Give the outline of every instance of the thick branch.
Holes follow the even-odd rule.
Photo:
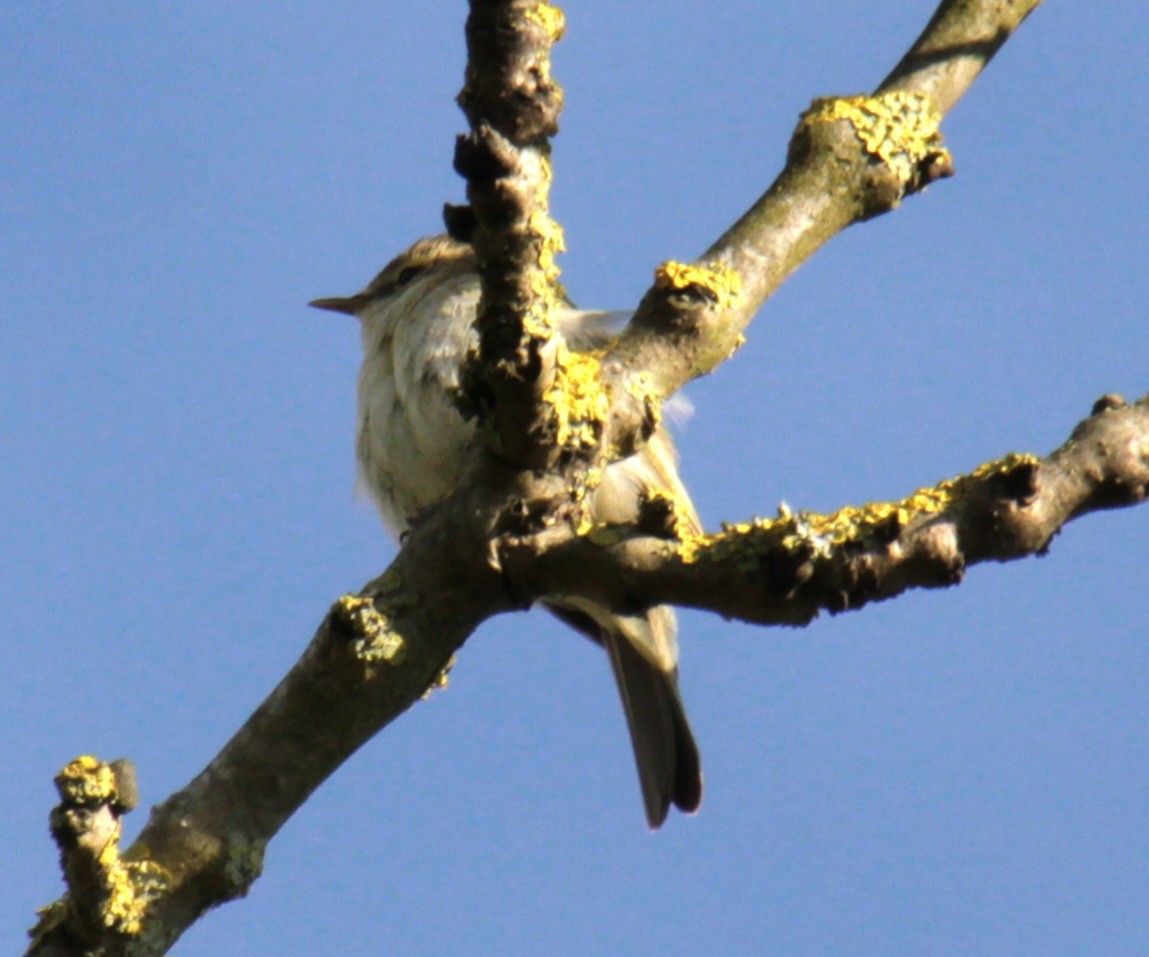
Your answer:
[[[548,193],[551,176],[549,139],[556,131],[563,93],[549,72],[551,49],[565,27],[559,9],[535,0],[472,0],[466,30],[468,57],[465,85],[458,98],[472,131],[457,140],[456,168],[467,180],[470,211],[448,208],[448,227],[475,246],[483,289],[479,315],[480,355],[469,371],[466,393],[480,415],[490,415],[489,441],[498,456],[527,468],[543,466],[553,457],[554,436],[545,396],[555,376],[550,314],[562,297],[555,257],[562,248],[562,232],[548,214]]]
[[[1011,560],[1042,552],[1064,524],[1091,511],[1140,504],[1149,494],[1149,398],[1130,405],[1106,396],[1063,446],[1044,459],[1014,455],[899,501],[843,510],[828,516],[801,513],[728,527],[721,533],[681,541],[630,529],[598,528],[580,537],[552,538],[550,543],[507,542],[504,564],[530,582],[521,586],[539,594],[574,592],[620,610],[662,603],[690,606],[757,623],[805,625],[821,611],[856,610],[869,602],[891,598],[910,588],[949,586],[960,582],[967,567],[978,562]]]

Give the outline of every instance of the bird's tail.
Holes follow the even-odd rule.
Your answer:
[[[554,613],[604,646],[610,658],[630,732],[648,823],[653,830],[663,824],[671,804],[688,813],[698,810],[702,795],[702,778],[699,753],[678,691],[675,614],[667,605],[653,608],[642,615],[628,616],[613,614],[594,606],[576,607],[547,603]]]

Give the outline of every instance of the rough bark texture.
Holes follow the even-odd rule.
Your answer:
[[[550,47],[562,33],[562,15],[545,3],[472,0],[467,30],[470,61],[460,101],[472,129],[459,143],[457,165],[467,178],[470,206],[449,209],[449,228],[474,240],[484,280],[480,348],[463,401],[486,424],[487,447],[463,490],[419,517],[391,568],[356,594],[337,599],[302,658],[204,772],[157,807],[136,844],[119,854],[119,818],[135,803],[125,768],[80,758],[62,772],[61,801],[52,818],[70,894],[44,911],[31,951],[37,954],[161,954],[207,909],[244,894],[259,873],[263,848],[295,810],[357,748],[441,681],[455,651],[482,620],[550,594],[584,595],[622,611],[670,601],[762,623],[804,624],[821,610],[844,611],[915,588],[954,584],[970,564],[1040,553],[1065,523],[1093,510],[1140,503],[1149,489],[1149,397],[1131,405],[1108,396],[1048,458],[1012,456],[894,503],[752,521],[703,536],[684,534],[672,501],[653,499],[633,527],[586,527],[578,505],[599,466],[638,447],[654,428],[663,399],[731,354],[758,306],[812,253],[842,228],[889,210],[924,185],[954,171],[935,127],[1037,1],[945,0],[924,33],[873,96],[817,100],[796,129],[784,170],[759,201],[694,264],[664,263],[628,329],[600,356],[575,356],[554,343],[548,313],[561,294],[553,259],[562,239],[547,212],[549,137],[554,132],[562,94],[550,74]]]
[[[637,528],[604,528],[576,538],[553,534],[550,541],[505,541],[504,565],[520,574],[531,590],[545,593],[580,575],[587,595],[617,608],[670,601],[757,623],[803,625],[823,611],[841,612],[897,596],[909,588],[958,585],[968,566],[987,561],[1006,561],[1043,553],[1066,522],[1097,510],[1140,504],[1149,494],[1149,395],[1129,406],[1117,396],[1105,396],[1061,447],[1043,459],[1013,455],[895,502],[843,509],[829,516],[802,513],[729,526],[720,533],[683,540],[671,528],[658,536]]]
[[[559,8],[526,0],[487,2],[474,1],[466,25],[468,56],[465,84],[457,99],[472,129],[457,141],[455,166],[467,180],[470,209],[450,208],[447,228],[475,246],[484,287],[479,317],[480,353],[469,374],[467,410],[491,420],[487,438],[496,455],[525,467],[545,466],[553,457],[554,435],[542,398],[553,385],[555,374],[549,312],[561,298],[555,256],[562,248],[562,233],[548,214],[550,138],[556,131],[563,93],[549,72],[551,47],[561,36],[565,25]]]

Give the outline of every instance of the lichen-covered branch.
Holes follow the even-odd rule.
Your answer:
[[[692,265],[700,281],[676,284],[661,280],[672,264],[661,265],[630,326],[603,360],[607,381],[622,380],[606,434],[608,447],[627,448],[644,432],[649,404],[673,394],[691,379],[709,372],[740,346],[747,325],[765,300],[824,243],[848,226],[896,208],[905,197],[954,172],[952,159],[942,143],[937,124],[1040,0],[943,0],[926,30],[874,95],[821,98],[803,115],[792,138],[785,167],[764,195]],[[737,291],[732,297],[715,294],[715,282]],[[641,388],[631,381],[641,375]]]
[[[31,931],[33,951],[61,940],[80,950],[92,948],[109,938],[125,941],[138,937],[151,904],[168,890],[167,873],[152,862],[120,854],[121,817],[135,808],[137,799],[134,767],[126,760],[104,763],[87,754],[67,764],[54,779],[61,800],[50,816],[51,832],[59,848],[61,868],[69,891],[63,898],[39,910],[37,926]]]
[[[423,523],[388,571],[357,594],[337,599],[300,660],[218,755],[192,782],[156,807],[137,841],[121,855],[118,848],[119,818],[134,803],[119,773],[90,757],[76,759],[57,778],[64,802],[52,816],[69,894],[43,910],[29,952],[37,955],[91,953],[138,956],[163,954],[188,926],[211,907],[244,895],[260,873],[265,845],[317,787],[368,739],[434,688],[442,686],[456,650],[480,621],[512,606],[506,591],[481,549],[442,538],[458,527],[445,516]]]
[[[457,237],[473,242],[483,287],[479,318],[480,354],[471,365],[464,391],[469,407],[488,424],[487,438],[498,456],[527,468],[541,466],[554,459],[556,425],[546,396],[554,387],[557,343],[552,336],[552,312],[563,298],[555,256],[563,247],[562,231],[548,213],[548,195],[551,173],[549,138],[556,132],[563,92],[551,75],[551,49],[565,28],[560,9],[536,0],[472,0],[466,30],[468,57],[465,84],[458,99],[472,129],[456,143],[456,169],[467,179],[469,207],[448,207],[447,225]]]
[[[758,623],[802,625],[822,611],[841,612],[895,596],[910,588],[948,586],[960,582],[967,566],[986,561],[1005,561],[1043,552],[1066,522],[1095,510],[1141,504],[1149,494],[1149,395],[1132,405],[1107,395],[1060,449],[1043,459],[1028,455],[1011,455],[897,501],[842,509],[829,515],[784,511],[776,517],[725,526],[719,533],[680,537],[671,506],[652,502],[652,513],[661,509],[664,521],[651,527],[596,527],[576,537],[554,535],[548,540],[505,540],[503,565],[524,579],[520,587],[544,594],[581,580],[584,596],[619,609],[666,602],[695,607]]]

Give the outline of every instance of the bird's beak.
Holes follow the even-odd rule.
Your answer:
[[[356,316],[363,303],[364,296],[360,295],[348,297],[341,297],[323,298],[312,301],[307,305],[320,309]]]

